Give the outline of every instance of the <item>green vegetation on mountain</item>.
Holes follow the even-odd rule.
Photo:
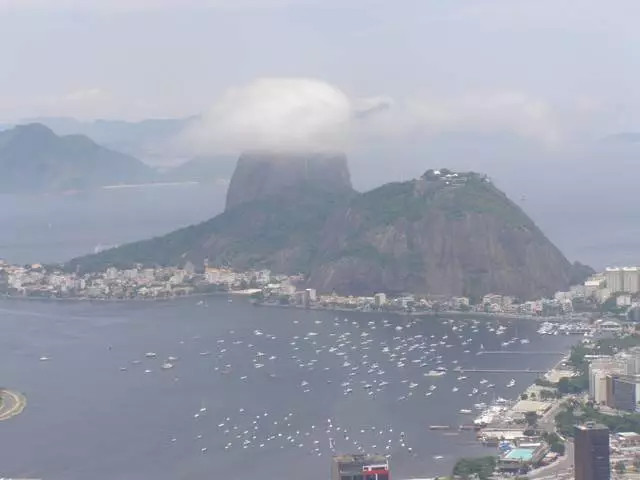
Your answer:
[[[155,178],[154,170],[132,157],[102,147],[83,135],[58,136],[45,126],[38,124],[27,124],[0,132],[0,192],[34,192],[71,190],[125,183],[137,183],[150,181]]]
[[[269,268],[278,273],[306,273],[308,285],[323,291],[367,295],[382,291],[393,294],[406,292],[457,295],[476,297],[494,291],[526,299],[568,288],[574,268],[522,210],[484,176],[479,174],[429,170],[420,178],[405,182],[390,183],[359,195],[352,190],[344,156],[318,153],[288,155],[251,153],[240,158],[229,188],[226,211],[214,219],[147,241],[139,242],[71,261],[66,267],[86,271],[134,264],[180,265],[188,260],[196,264],[208,259],[209,263],[240,269]]]
[[[330,213],[348,201],[348,195],[335,196],[309,185],[299,185],[290,190],[263,200],[241,205],[200,224],[187,227],[163,236],[144,241],[131,243],[120,247],[70,261],[65,267],[70,270],[101,271],[110,266],[125,268],[135,264],[149,265],[182,265],[189,261],[200,266],[206,258],[212,264],[244,269],[268,267],[295,273],[308,273],[315,253],[314,238]]]

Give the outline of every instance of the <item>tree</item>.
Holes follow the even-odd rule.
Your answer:
[[[529,426],[533,427],[537,424],[538,418],[538,414],[533,411],[529,411],[524,414],[525,421]]]
[[[481,480],[487,480],[494,472],[496,465],[496,458],[492,456],[486,456],[488,457],[470,458],[463,458],[457,461],[452,472],[453,476],[457,476],[468,479],[475,475]]]
[[[289,305],[290,303],[290,297],[286,295],[281,295],[278,299],[279,304],[282,305]]]
[[[565,454],[566,449],[565,444],[559,441],[558,442],[554,442],[550,444],[550,450],[555,453],[556,453],[561,456]]]
[[[622,474],[625,473],[626,469],[626,466],[624,462],[623,461],[619,461],[614,465],[614,469],[618,474]]]
[[[524,401],[528,400],[528,396],[527,393],[522,393],[520,397],[521,399],[522,400],[526,400]]]

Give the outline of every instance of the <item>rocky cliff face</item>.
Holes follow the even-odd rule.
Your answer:
[[[343,157],[311,163],[313,174],[302,168],[306,161],[288,162],[243,156],[234,177],[236,185],[229,193],[227,209],[224,213],[206,222],[148,241],[135,243],[70,262],[67,266],[72,269],[99,270],[111,265],[126,266],[136,262],[148,265],[179,265],[188,260],[198,265],[205,261],[238,269],[269,268],[278,273],[306,273],[309,285],[323,292],[370,295],[376,292],[460,295],[477,297],[492,291],[528,299],[568,288],[577,271],[521,209],[483,176],[473,173],[451,175],[429,172],[421,178],[407,182],[387,184],[361,195],[351,190]],[[320,167],[327,162],[337,165],[327,173]]]
[[[280,193],[284,190],[296,185],[307,184],[324,191],[341,193],[352,190],[346,156],[342,153],[320,152],[313,153],[305,152],[265,152],[245,152],[239,159],[228,189],[225,210],[235,207],[241,204]]]
[[[322,252],[311,271],[309,284],[320,290],[369,294],[377,291],[398,293],[411,292],[454,295],[479,296],[493,291],[525,298],[529,298],[567,288],[573,267],[556,247],[550,242],[521,209],[485,178],[476,174],[466,174],[453,182],[443,178],[421,179],[408,182],[388,184],[354,198],[348,206],[331,217],[319,235],[318,251]]]

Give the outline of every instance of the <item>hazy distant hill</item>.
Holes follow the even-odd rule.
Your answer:
[[[370,295],[380,291],[394,293],[406,292],[477,296],[494,291],[527,299],[565,289],[589,270],[580,265],[572,265],[522,210],[482,175],[474,173],[447,174],[428,171],[422,177],[406,182],[389,183],[361,195],[350,189],[344,177],[344,166],[339,156],[327,155],[327,168],[334,171],[320,178],[305,175],[305,165],[318,157],[316,153],[278,158],[276,153],[240,161],[232,179],[225,212],[203,223],[178,230],[161,237],[134,243],[69,262],[66,267],[83,271],[101,270],[110,265],[123,267],[138,263],[149,265],[180,265],[188,261],[201,265],[204,260],[238,269],[269,268],[279,273],[306,273],[309,285],[323,292]],[[264,172],[278,172],[275,177]]]
[[[0,192],[33,192],[78,189],[125,183],[140,183],[152,181],[156,178],[155,170],[133,157],[102,147],[84,135],[73,135],[59,136],[42,124],[27,124],[0,132]]]
[[[176,167],[170,169],[164,174],[164,178],[168,181],[176,181],[180,182],[191,181],[195,181],[203,183],[213,182],[223,180],[229,180],[233,173],[236,162],[236,158],[229,156],[198,156]]]
[[[58,135],[81,134],[85,135],[101,145],[133,156],[158,165],[173,165],[183,155],[178,150],[176,141],[186,126],[197,117],[191,117],[171,119],[148,119],[137,122],[132,122],[117,120],[97,120],[89,122],[84,122],[73,118],[61,117],[45,117],[28,119],[28,123],[40,123],[50,128]]]

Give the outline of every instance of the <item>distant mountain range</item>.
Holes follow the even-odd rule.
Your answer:
[[[308,286],[326,292],[367,295],[379,292],[400,294],[404,292],[478,296],[494,291],[527,299],[565,289],[592,271],[587,267],[571,264],[522,210],[482,174],[430,170],[420,177],[406,182],[389,183],[361,194],[352,189],[344,155],[311,153],[292,155],[262,152],[242,156],[230,184],[225,212],[203,223],[178,230],[161,237],[133,243],[68,262],[68,270],[99,271],[109,266],[128,267],[135,264],[154,265],[181,265],[188,261],[201,266],[206,258],[209,263],[238,269],[267,268],[280,273],[305,273]]]
[[[189,182],[210,183],[230,180],[235,164],[235,158],[226,156],[203,156],[194,158],[162,172],[132,156],[100,145],[86,135],[78,134],[59,135],[45,125],[33,123],[0,130],[0,192],[36,192],[85,189],[116,184],[131,184],[161,182]]]
[[[108,148],[133,156],[155,166],[173,166],[185,158],[186,153],[181,151],[178,140],[180,135],[188,125],[199,117],[193,116],[184,118],[166,119],[148,119],[136,122],[132,122],[117,120],[98,120],[86,122],[66,117],[46,117],[25,119],[23,123],[38,123],[46,126],[59,135],[81,134]]]
[[[41,124],[26,124],[0,132],[0,192],[38,192],[82,189],[115,184],[148,182],[157,179],[157,174],[155,170],[133,157],[102,147],[86,136],[82,135],[70,135],[58,136],[52,130]]]

